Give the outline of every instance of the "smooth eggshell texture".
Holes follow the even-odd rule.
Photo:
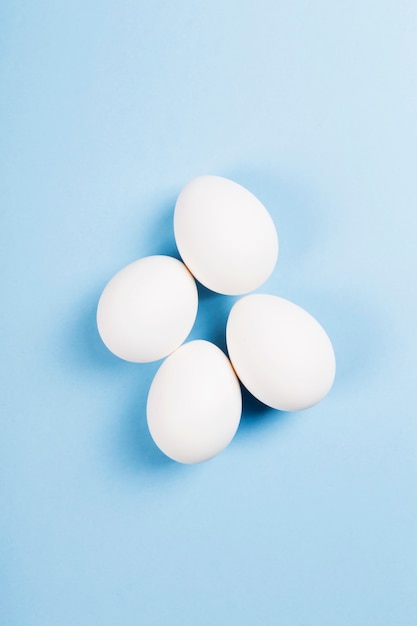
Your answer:
[[[159,255],[142,258],[126,266],[115,275],[106,286],[99,300],[97,312],[97,324],[100,336],[108,349],[121,358],[132,362],[148,362],[160,359],[171,353],[185,340],[192,328],[196,317],[198,305],[198,296],[195,282],[191,274],[182,262],[172,257]]]
[[[244,386],[258,399],[267,405],[279,410],[290,411],[305,409],[319,402],[330,391],[335,375],[335,355],[329,338],[322,326],[306,311],[290,301],[273,295],[254,294],[243,297],[234,304],[229,315],[226,333],[229,356],[237,374]]]
[[[185,344],[179,348],[164,361],[157,372],[150,387],[147,404],[147,420],[151,435],[157,446],[169,457],[178,462],[189,464],[203,462],[217,455],[231,442],[239,425],[242,408],[241,392],[239,382],[227,357],[217,346],[205,340],[196,340]]]
[[[182,259],[193,274],[203,285],[216,292],[229,295],[239,295],[253,290],[265,282],[274,269],[278,254],[278,237],[272,218],[264,206],[252,193],[242,186],[228,179],[216,176],[201,176],[191,180],[182,190],[177,200],[174,215],[174,229],[176,242]]]

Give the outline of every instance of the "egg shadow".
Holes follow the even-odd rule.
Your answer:
[[[181,260],[175,240],[173,225],[174,211],[177,192],[166,190],[166,191],[144,200],[138,205],[134,207],[131,227],[129,228],[130,244],[133,252],[136,256],[132,260],[146,256],[155,255],[168,255]],[[152,214],[153,219],[146,222],[144,227],[142,215],[144,205],[146,205],[146,210]],[[134,226],[137,219],[137,227]]]
[[[242,400],[242,413],[241,420],[238,431],[237,437],[244,439],[248,437],[253,437],[255,432],[259,434],[268,429],[283,425],[291,417],[291,413],[277,410],[270,407],[261,402],[255,397],[241,384]]]
[[[98,332],[96,319],[97,305],[103,286],[96,284],[89,292],[80,297],[78,304],[74,308],[74,315],[65,323],[66,333],[65,342],[55,342],[56,357],[71,372],[84,377],[88,371],[95,375],[98,371],[109,372],[114,375],[129,368],[128,363],[117,357],[108,350],[101,339]]]
[[[150,201],[153,219],[148,221],[145,229],[139,223],[138,228],[128,225],[127,248],[133,250],[129,258],[115,264],[114,271],[105,276],[95,277],[86,293],[80,294],[79,299],[67,313],[67,319],[64,323],[61,319],[57,331],[61,336],[64,327],[63,340],[55,341],[53,347],[55,357],[73,379],[85,381],[89,376],[95,385],[99,376],[103,377],[103,385],[111,386],[113,381],[119,381],[118,385],[114,385],[115,395],[120,387],[120,379],[126,384],[126,390],[119,402],[122,407],[120,414],[104,418],[109,421],[104,436],[104,446],[108,456],[114,464],[125,472],[137,475],[145,473],[160,475],[160,473],[177,475],[184,466],[171,460],[158,449],[151,438],[146,421],[146,399],[152,379],[161,362],[138,364],[129,362],[119,358],[110,352],[104,344],[98,332],[96,320],[97,305],[103,289],[112,276],[126,264],[148,255],[162,254],[180,258],[175,242],[172,226],[175,197],[168,193]],[[136,207],[134,211],[135,216],[141,213],[140,207]]]
[[[198,295],[199,301],[197,316],[195,323],[187,341],[199,339],[204,339],[213,343],[227,354],[226,339],[226,326],[228,317],[230,310],[237,298],[230,296],[226,296],[212,291],[197,282]]]
[[[65,353],[63,360],[74,366],[95,369],[124,369],[128,364],[114,355],[104,345],[97,330],[96,319],[97,305],[101,294],[105,286],[115,273],[125,265],[145,256],[158,254],[172,256],[180,260],[172,226],[176,194],[168,190],[145,200],[132,208],[132,223],[127,227],[126,248],[132,250],[128,257],[115,262],[112,270],[106,274],[95,278],[88,292],[80,296],[80,300],[74,307],[75,315],[70,311],[68,317],[70,318],[66,325],[69,330],[66,334],[67,340],[64,344],[63,349]],[[144,204],[154,217],[147,221],[145,228],[141,218],[136,228],[134,222],[141,216]]]
[[[123,473],[127,472],[136,475],[145,473],[158,474],[179,474],[185,467],[167,457],[156,445],[153,441],[147,425],[146,414],[146,405],[148,393],[153,377],[160,365],[160,361],[149,364],[139,364],[134,376],[130,378],[131,393],[127,395],[127,400],[123,410],[115,423],[115,432],[109,437],[109,443],[113,451],[114,460]]]
[[[134,473],[138,476],[145,473],[178,473],[177,464],[162,453],[153,442],[148,429],[146,419],[146,402],[149,386],[160,362],[141,364],[132,363],[119,358],[110,352],[103,343],[98,332],[96,322],[96,313],[98,298],[96,290],[79,302],[80,313],[72,324],[67,324],[67,341],[56,350],[56,356],[76,384],[90,378],[93,387],[97,389],[97,380],[101,377],[103,385],[109,387],[113,386],[115,394],[119,394],[122,380],[123,393],[118,404],[123,408],[113,415],[103,415],[103,423],[105,424],[104,443],[98,440],[98,445],[104,446],[106,457],[117,468],[128,474]]]

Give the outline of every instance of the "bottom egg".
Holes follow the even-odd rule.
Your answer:
[[[158,447],[169,457],[176,461],[187,464],[199,463],[210,459],[226,448],[233,438],[239,425],[242,409],[242,401],[240,385],[229,360],[217,346],[205,340],[195,340],[182,345],[163,362],[152,381],[147,402],[147,421],[151,436]]]
[[[226,332],[227,346],[231,362],[243,385],[261,402],[276,409],[287,411],[294,411],[308,408],[319,402],[329,391],[335,378],[335,357],[331,341],[322,326],[306,311],[294,303],[274,295],[260,294],[252,294],[242,298],[235,303],[229,315]]]

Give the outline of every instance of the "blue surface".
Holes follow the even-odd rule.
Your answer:
[[[417,6],[414,0],[326,1],[191,2],[6,0],[1,6],[1,249],[0,585],[2,626],[270,625],[275,626],[411,626],[417,623],[417,529],[416,320]],[[320,319],[334,342],[339,370],[332,393],[319,406],[300,414],[279,414],[245,398],[245,415],[237,437],[226,452],[207,464],[188,468],[166,460],[153,445],[145,427],[146,392],[158,364],[136,365],[117,360],[100,344],[94,321],[96,302],[105,283],[122,265],[149,253],[175,253],[171,221],[176,194],[189,179],[204,172],[229,176],[253,190],[269,208],[279,231],[282,252],[275,272],[263,289],[294,300]],[[224,341],[224,323],[232,300],[201,289],[201,310],[192,336]]]

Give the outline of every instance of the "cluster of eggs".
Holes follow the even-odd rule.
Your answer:
[[[261,402],[278,410],[289,411],[305,409],[319,402],[330,391],[335,375],[335,357],[331,342],[323,328],[310,314],[295,304],[278,296],[258,293],[245,295],[262,285],[273,271],[278,257],[278,237],[272,218],[264,206],[251,192],[231,180],[216,176],[200,176],[190,181],[179,194],[174,211],[174,234],[182,262],[170,256],[159,255],[142,258],[123,268],[107,284],[98,302],[97,321],[99,333],[106,346],[118,357],[133,362],[151,362],[167,357],[160,366],[151,384],[147,402],[147,420],[150,433],[157,446],[170,458],[183,463],[198,463],[214,457],[231,442],[238,428],[242,411],[241,383]],[[198,310],[198,295],[195,279],[211,290],[226,295],[243,295],[231,308],[226,327],[227,355],[213,343],[203,340],[184,342],[192,329]]]

